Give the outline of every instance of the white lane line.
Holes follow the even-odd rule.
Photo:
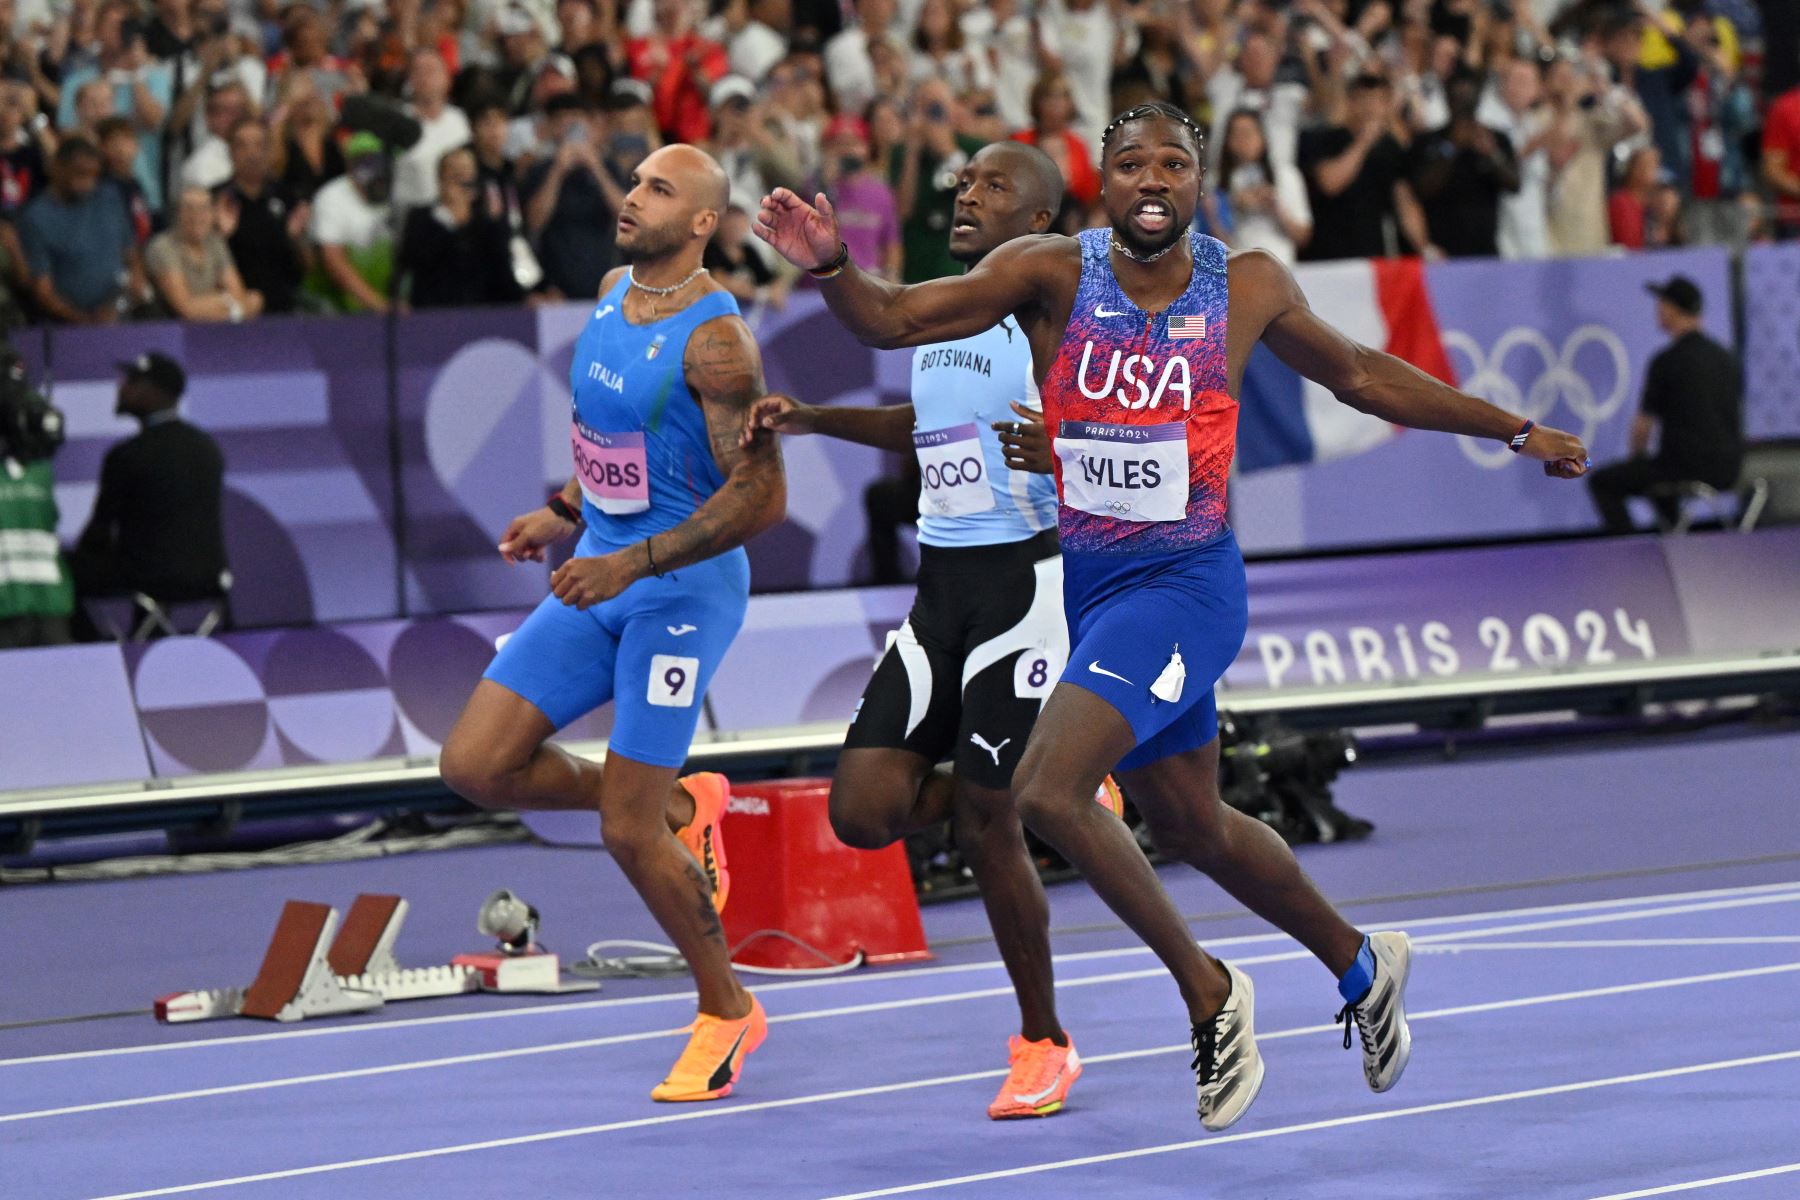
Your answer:
[[[233,1094],[455,1066],[658,1039],[680,1033],[681,1029],[663,1029],[561,1042],[293,1076],[12,1113],[0,1114],[0,1124]],[[1610,912],[1555,920],[1426,935],[1413,939],[1422,954],[1432,950],[1445,939],[1467,940],[1549,928],[1605,923],[1800,900],[1800,892],[1792,896],[1747,897],[1630,913]],[[902,998],[770,1016],[770,1023],[823,1019],[1010,996],[1014,990],[1010,985]],[[1059,980],[1060,990],[1163,977],[1165,969],[1160,966]],[[1240,967],[1312,960],[1310,952],[1298,949],[1252,956],[1234,956],[1231,961]]]
[[[1800,1163],[1791,1163],[1785,1165],[1632,1191],[1611,1194],[1593,1200],[1637,1200],[1744,1181],[1800,1172]]]
[[[445,1067],[663,1038],[680,1030],[657,1030],[390,1064],[103,1101],[0,1115],[0,1124],[28,1120],[269,1089]],[[1634,912],[1613,912],[1420,936],[1413,943],[1424,952],[1443,939],[1467,940],[1544,929],[1652,918],[1659,916],[1800,900],[1800,892],[1792,896],[1753,896]],[[895,999],[771,1016],[771,1023],[849,1016],[1012,995],[1012,987],[1004,986]],[[1153,967],[1060,980],[1063,990],[1162,977],[1165,968]],[[1303,949],[1250,956],[1234,956],[1232,961],[1241,967],[1310,960],[1311,954]]]
[[[1454,953],[1466,950],[1547,950],[1613,948],[1694,948],[1800,944],[1800,935],[1773,935],[1769,936],[1611,939],[1548,941],[1518,941],[1466,944],[1458,942],[1434,942],[1423,951],[1432,954]]]
[[[0,1059],[0,1068],[138,1054],[168,1052],[278,1040],[386,1031],[395,1029],[560,1014],[696,999],[694,990],[448,1014],[426,1017],[366,1020],[263,1033],[156,1043]],[[1532,916],[1646,907],[1691,900],[1708,901],[1740,897],[1800,900],[1800,881],[1518,908],[1383,922],[1381,927],[1412,929]],[[754,988],[758,994],[1002,969],[1004,964],[999,959],[931,967],[911,967],[761,985]],[[1148,948],[1141,946],[1053,955],[1057,964],[1148,955]],[[1208,949],[1290,941],[1287,935],[1278,932],[1205,940]],[[1702,911],[1682,908],[1670,912]]]
[[[209,1190],[271,1180],[316,1175],[373,1166],[554,1141],[688,1121],[721,1119],[749,1113],[820,1104],[1003,1077],[1005,1069],[992,1069],[720,1107],[698,1107],[667,1114],[316,1165],[104,1197],[99,1200],[128,1200]],[[1689,976],[1471,1004],[1409,1014],[1409,1022],[1721,982],[1800,970],[1800,962],[1792,964]],[[1166,1055],[1192,1053],[1187,1042],[1083,1057],[1088,1066]],[[1333,1023],[1258,1033],[1259,1042],[1337,1031]]]
[[[1407,1117],[1479,1107],[1800,1059],[1800,1049],[1761,1055],[1480,1096],[1411,1107],[1293,1124],[1274,1128],[1166,1144],[960,1176],[830,1197],[826,1200],[867,1200],[989,1181],[1192,1150],[1210,1149],[1225,1145]],[[134,1194],[147,1197],[163,1193],[148,1192]],[[104,1200],[129,1200],[125,1197],[109,1197]]]

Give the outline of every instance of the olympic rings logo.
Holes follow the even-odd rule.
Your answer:
[[[1616,333],[1604,325],[1586,324],[1571,332],[1559,351],[1548,337],[1534,329],[1515,327],[1502,334],[1487,355],[1470,335],[1459,331],[1445,331],[1441,338],[1446,351],[1460,355],[1470,367],[1462,376],[1461,389],[1506,409],[1543,424],[1560,402],[1571,412],[1582,440],[1591,445],[1599,428],[1625,405],[1631,372],[1630,356]],[[1478,466],[1493,470],[1505,467],[1515,458],[1508,445],[1459,435],[1458,441],[1465,455]],[[1604,398],[1597,394],[1595,385],[1574,367],[1578,355],[1592,344],[1610,358],[1612,380]],[[1522,351],[1539,359],[1539,375],[1529,386],[1522,386],[1506,369],[1509,358]]]

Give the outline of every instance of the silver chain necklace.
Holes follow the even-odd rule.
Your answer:
[[[655,287],[643,284],[635,279],[635,268],[628,268],[628,282],[630,286],[654,296],[663,297],[674,294],[686,286],[705,271],[705,266],[696,268],[676,284],[665,287]]]
[[[1115,233],[1111,239],[1111,248],[1134,262],[1145,264],[1156,261],[1173,250],[1181,244],[1182,239],[1178,238],[1162,249],[1152,254],[1145,256],[1135,253],[1122,242]]]

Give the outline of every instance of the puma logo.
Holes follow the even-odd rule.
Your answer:
[[[1011,742],[1012,738],[1007,738],[997,745],[991,745],[977,732],[972,732],[970,739],[972,743],[991,755],[996,766],[1000,765],[1000,751]]]

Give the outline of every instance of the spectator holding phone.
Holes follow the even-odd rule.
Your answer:
[[[1615,146],[1648,130],[1648,118],[1631,92],[1606,81],[1604,64],[1594,59],[1560,58],[1548,68],[1545,84],[1551,117],[1547,147],[1551,176],[1546,209],[1551,252],[1562,257],[1603,254],[1611,244],[1607,191],[1607,164]]]
[[[729,59],[723,47],[701,36],[696,28],[701,13],[695,0],[654,0],[655,32],[651,37],[629,40],[627,50],[630,74],[652,85],[654,115],[663,134],[672,140],[700,144],[708,138],[711,122],[706,98],[714,83],[730,71]]]
[[[941,79],[931,79],[921,85],[915,98],[916,110],[897,175],[896,201],[902,222],[903,283],[915,283],[961,273],[962,265],[950,255],[948,236],[953,216],[960,172],[982,143],[956,133],[951,108],[953,97],[948,85]]]
[[[66,127],[76,124],[76,99],[85,85],[100,79],[112,89],[112,113],[128,118],[140,135],[134,173],[141,184],[152,211],[161,211],[163,201],[162,126],[173,98],[174,80],[170,66],[152,61],[147,48],[145,26],[128,0],[107,0],[98,11],[95,24],[97,48],[96,64],[71,68],[61,81],[62,101],[58,124]]]
[[[1260,114],[1250,110],[1238,110],[1226,122],[1220,173],[1226,197],[1231,235],[1228,240],[1233,249],[1264,249],[1291,266],[1296,261],[1298,252],[1312,237],[1312,217],[1303,177],[1293,165],[1272,162]]]
[[[1477,120],[1482,81],[1474,72],[1461,72],[1447,81],[1446,96],[1450,117],[1448,125],[1418,138],[1411,149],[1410,183],[1424,209],[1431,242],[1450,257],[1494,257],[1498,255],[1499,207],[1502,197],[1520,189],[1518,163],[1509,138]]]
[[[587,299],[597,295],[601,279],[616,262],[616,223],[626,194],[622,183],[651,150],[650,137],[629,131],[621,121],[609,136],[603,124],[579,114],[568,126],[553,157],[536,163],[527,173],[521,186],[527,228],[536,243],[546,285],[562,297]],[[622,112],[644,108],[633,95]]]
[[[464,146],[445,153],[438,164],[437,201],[429,207],[415,207],[408,213],[395,268],[399,298],[413,309],[520,303],[524,296],[514,276],[507,227],[487,213],[480,203],[481,185],[473,151]]]
[[[37,111],[36,97],[29,85],[10,81],[0,81],[0,216],[10,218],[47,186],[48,160],[45,147],[40,137],[45,128]]]

